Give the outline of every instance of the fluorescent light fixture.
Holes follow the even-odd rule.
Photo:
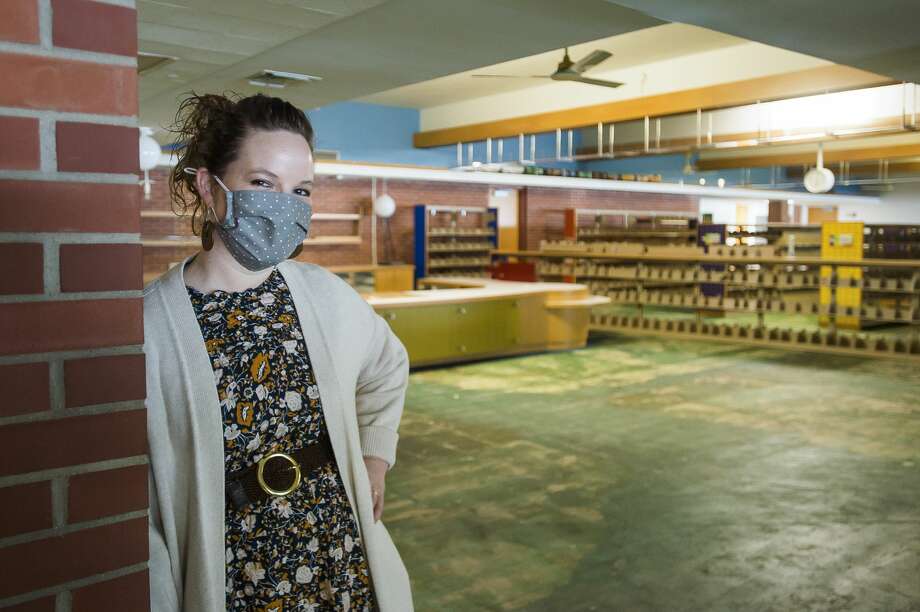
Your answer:
[[[853,128],[836,130],[832,131],[832,136],[839,136],[854,135],[892,131],[900,131],[900,127],[864,127],[860,128]]]
[[[770,137],[766,142],[785,142],[816,139],[820,138],[824,138],[828,135],[824,132],[809,132],[811,133],[799,134],[791,134],[787,135]]]
[[[711,145],[714,148],[735,148],[747,146],[756,146],[760,144],[760,141],[757,139],[748,139],[746,140],[730,141],[716,142]]]
[[[266,74],[277,78],[295,80],[307,82],[312,81],[318,81],[323,80],[322,77],[312,75],[268,69],[262,71]]]
[[[260,87],[264,87],[278,89],[283,89],[289,84],[303,83],[322,80],[322,77],[312,75],[269,69],[263,69],[263,70],[248,77],[249,84]]]

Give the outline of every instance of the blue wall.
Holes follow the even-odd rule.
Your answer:
[[[414,149],[412,141],[413,134],[419,130],[419,111],[415,109],[357,102],[342,102],[307,111],[315,131],[317,149],[338,151],[342,160],[442,166],[453,165],[456,157],[455,150],[451,149],[448,153],[440,149]]]
[[[357,102],[342,102],[307,111],[315,132],[317,149],[337,151],[343,160],[452,167],[457,165],[457,153],[455,145],[421,149],[413,148],[413,135],[420,130],[420,112],[416,109]],[[555,152],[555,139],[553,134],[540,134],[536,141],[537,157],[552,157]],[[505,160],[516,160],[518,155],[518,138],[506,138],[503,143]],[[475,160],[484,162],[486,158],[486,146],[484,142],[476,142],[473,147]],[[576,164],[563,162],[543,165],[559,167],[576,168]],[[493,161],[497,161],[497,140],[493,144]],[[469,162],[467,147],[463,146],[464,164]],[[529,138],[525,145],[525,155],[529,156]],[[580,144],[576,137],[575,147]]]

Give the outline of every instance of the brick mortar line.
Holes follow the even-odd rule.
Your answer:
[[[3,417],[3,419],[13,419],[17,417],[23,417],[29,414],[45,414],[46,412],[59,413],[64,410],[65,405],[64,388],[64,360],[60,359],[49,360],[49,378],[50,410],[37,413],[27,413],[24,415],[17,415],[10,417]]]
[[[33,531],[4,538],[0,538],[0,550],[19,544],[28,543],[52,537],[59,537],[102,526],[113,524],[148,516],[148,509],[143,509],[105,517],[66,525],[61,527]]]
[[[25,242],[54,242],[58,244],[134,244],[140,242],[140,233],[134,233],[64,232],[0,232],[0,243]]]
[[[66,302],[96,300],[133,299],[143,298],[143,290],[114,290],[112,291],[84,292],[64,292],[29,295],[28,294],[8,296],[0,296],[0,305],[11,304],[55,302]]]
[[[69,477],[57,476],[51,480],[52,506],[52,529],[64,528],[67,526],[68,510],[68,489]]]
[[[39,44],[42,49],[51,50],[53,46],[53,20],[52,15],[51,0],[38,0],[37,4],[38,8],[39,26]]]
[[[60,292],[60,243],[46,237],[42,242],[43,248],[43,288],[45,294],[54,294]]]
[[[58,476],[72,476],[148,464],[149,462],[148,456],[144,454],[123,458],[113,459],[77,465],[38,471],[21,474],[0,477],[0,488],[11,486],[45,481]]]
[[[7,42],[0,42],[0,53],[5,53],[43,57],[55,59],[78,61],[103,65],[126,67],[137,67],[136,57],[87,51],[58,47],[45,48],[41,46],[21,43]]]
[[[46,351],[20,355],[14,355],[0,356],[0,365],[8,365],[30,363],[42,363],[57,360],[67,360],[94,357],[143,354],[143,345],[129,345],[102,347],[91,349],[82,349],[51,352]]]
[[[22,171],[0,170],[0,180],[31,180],[49,182],[103,183],[108,184],[130,184],[137,185],[139,175],[123,173],[91,173],[65,172],[45,173],[41,171]]]
[[[54,120],[47,117],[39,116],[40,166],[41,173],[50,173],[57,172],[56,130]]]
[[[80,579],[14,596],[0,601],[0,608],[26,603],[43,597],[54,596],[67,599],[69,606],[69,597],[71,591],[84,587],[114,579],[148,569],[149,561],[139,563]],[[56,608],[56,612],[69,612],[69,609],[62,611]]]
[[[130,127],[137,127],[138,121],[136,116],[113,115],[62,111],[29,109],[23,108],[0,106],[0,116],[37,118],[52,121],[89,123]]]
[[[0,417],[0,427],[13,425],[34,423],[53,420],[60,420],[75,417],[126,412],[145,408],[145,400],[127,400],[74,408],[67,408],[63,406],[51,410],[4,417]]]
[[[133,0],[95,0],[96,2],[129,8],[136,9],[136,2]]]

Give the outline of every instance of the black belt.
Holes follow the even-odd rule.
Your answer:
[[[279,452],[266,455],[257,463],[227,475],[225,493],[227,503],[242,510],[250,504],[262,502],[272,496],[285,496],[297,489],[303,476],[335,460],[328,435],[318,441],[288,454]]]

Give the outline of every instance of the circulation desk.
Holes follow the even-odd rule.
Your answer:
[[[418,280],[419,287],[426,286],[432,289],[369,294],[364,297],[388,323],[407,348],[411,366],[423,366],[542,351],[575,349],[586,345],[591,307],[610,303],[609,297],[591,295],[587,287],[579,284],[518,282],[479,278],[426,277]]]

